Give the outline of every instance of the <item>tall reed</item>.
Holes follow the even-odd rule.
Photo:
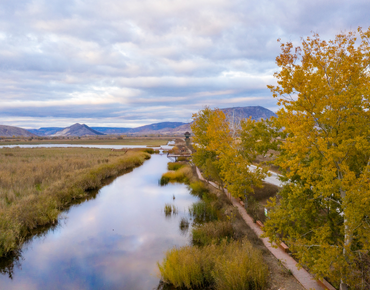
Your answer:
[[[218,221],[210,222],[199,225],[194,226],[192,230],[192,240],[194,245],[202,246],[211,244],[213,243],[218,244],[224,239],[230,240],[233,236],[234,232],[230,219],[226,221]]]
[[[218,245],[212,244],[201,248],[197,247],[186,246],[181,248],[175,248],[168,250],[162,263],[158,263],[158,267],[163,281],[178,287],[184,287],[188,289],[192,289],[196,288],[200,289],[208,286],[220,290],[227,290],[231,289],[238,290],[245,290],[252,289],[257,290],[265,288],[268,274],[268,269],[263,260],[262,255],[259,250],[255,249],[246,239],[245,241],[222,242]]]

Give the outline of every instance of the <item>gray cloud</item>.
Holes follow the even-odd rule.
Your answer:
[[[25,127],[54,126],[66,126],[81,120],[93,125],[133,126],[162,121],[189,121],[191,114],[206,105],[222,107],[260,105],[276,110],[276,102],[265,86],[275,82],[272,76],[276,69],[275,58],[280,52],[276,38],[299,43],[300,37],[310,35],[311,31],[319,32],[324,38],[333,38],[337,32],[370,26],[370,19],[367,14],[370,9],[370,1],[307,0],[301,1],[187,0],[158,0],[128,1],[108,0],[74,1],[18,0],[0,2],[0,123]]]

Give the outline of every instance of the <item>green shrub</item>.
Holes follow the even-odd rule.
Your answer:
[[[208,195],[209,191],[203,183],[202,181],[197,181],[195,182],[191,182],[189,186],[192,194],[197,196],[201,198],[203,198],[207,193]]]
[[[230,221],[218,221],[210,222],[195,226],[192,230],[192,238],[193,244],[201,246],[212,244],[217,244],[221,242],[221,240],[225,239],[230,240],[234,233],[232,225]]]

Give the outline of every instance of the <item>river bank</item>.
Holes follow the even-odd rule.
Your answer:
[[[156,289],[159,283],[159,279],[156,267],[156,261],[163,259],[163,255],[166,250],[175,246],[180,247],[189,243],[189,232],[191,228],[183,229],[179,226],[182,218],[189,218],[188,206],[199,199],[190,194],[186,185],[180,184],[170,184],[164,187],[158,186],[158,181],[163,173],[167,171],[168,157],[155,154],[141,166],[135,168],[128,173],[113,179],[111,183],[103,187],[97,192],[93,193],[94,198],[72,206],[68,211],[63,212],[63,216],[56,227],[50,229],[41,235],[33,237],[30,241],[23,245],[18,261],[14,260],[12,264],[8,262],[7,268],[1,268],[1,258],[0,263],[0,283],[0,289],[125,289],[129,290]],[[177,209],[177,213],[167,216],[163,210],[165,204],[170,204]],[[8,277],[12,275],[13,280]]]
[[[141,165],[145,160],[150,158],[150,154],[141,150],[118,151],[112,152],[108,150],[76,148],[71,149],[53,148],[26,149],[18,148],[2,149],[0,153],[0,181],[1,185],[0,198],[0,257],[6,255],[19,248],[32,229],[55,222],[58,218],[60,212],[70,204],[74,199],[84,197],[92,190],[100,187],[105,179],[117,175]]]

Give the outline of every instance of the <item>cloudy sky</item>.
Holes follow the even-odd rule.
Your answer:
[[[0,0],[0,124],[32,128],[56,126],[65,127],[77,122],[95,126],[133,127],[163,121],[191,121],[191,114],[206,105],[222,108],[240,106],[262,106],[277,111],[276,102],[265,85],[276,83],[272,75],[277,69],[275,58],[279,53],[279,45],[276,40],[299,42],[301,37],[309,36],[313,30],[328,40],[341,31],[355,30],[358,26],[370,27],[370,0],[290,0],[259,1],[245,0],[32,0]]]

